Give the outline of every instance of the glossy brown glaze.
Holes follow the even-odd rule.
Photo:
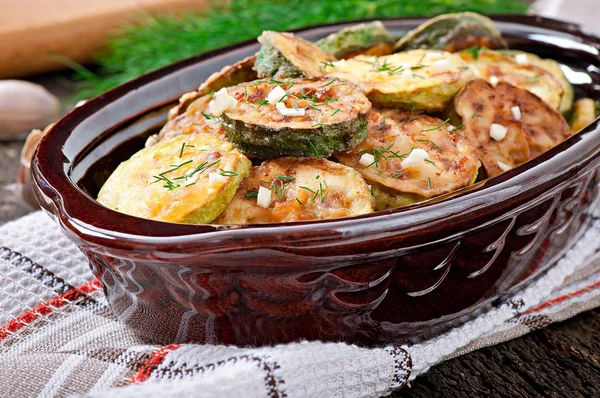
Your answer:
[[[600,157],[600,125],[598,121],[545,154],[506,173],[460,191],[414,206],[353,218],[316,222],[228,227],[170,224],[136,218],[102,207],[92,197],[117,164],[130,156],[148,134],[166,120],[168,107],[184,92],[196,88],[209,74],[258,50],[254,41],[200,55],[149,74],[90,101],[62,119],[40,143],[32,168],[40,205],[57,218],[66,233],[89,258],[93,272],[103,281],[109,302],[120,319],[149,341],[160,343],[198,342],[257,345],[316,339],[372,345],[419,340],[461,323],[502,300],[518,284],[527,283],[545,271],[555,258],[574,243],[588,218],[586,211],[596,198]],[[511,46],[558,59],[565,66],[578,94],[600,99],[599,39],[583,34],[576,25],[529,16],[502,16],[495,18]],[[395,35],[417,26],[423,19],[386,20],[387,26]],[[305,38],[318,39],[344,26],[340,24],[300,31]]]

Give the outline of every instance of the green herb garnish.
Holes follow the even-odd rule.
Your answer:
[[[442,152],[444,152],[436,143],[430,140],[422,139],[418,139],[417,141],[419,142],[428,143],[433,147],[439,151]]]
[[[187,179],[193,176],[198,173],[202,173],[203,172],[209,168],[219,163],[220,159],[218,160],[210,163],[206,162],[203,162],[199,165],[191,172],[186,175],[181,176],[176,178],[174,178],[174,180]]]
[[[477,60],[479,58],[480,52],[484,51],[488,48],[484,47],[482,47],[474,46],[468,49],[462,51],[469,54],[473,57],[474,60]]]
[[[281,180],[289,181],[291,182],[296,180],[296,178],[288,176],[285,176],[284,175],[276,177]]]
[[[264,105],[270,104],[269,103],[269,101],[265,99],[264,100],[260,100],[255,103],[258,104],[258,110],[260,110],[260,108]]]
[[[426,129],[421,130],[421,132],[425,132],[438,130],[439,129],[449,123],[450,119],[449,118],[447,119],[439,125],[432,128]]]
[[[337,78],[334,78],[332,79],[327,83],[320,86],[318,87],[324,87],[328,86],[332,84],[336,81],[337,81]]]
[[[312,151],[315,155],[316,157],[320,157],[318,150],[316,148],[313,143],[312,143],[310,139],[307,139],[307,141]]]
[[[227,177],[231,177],[238,176],[239,174],[233,171],[226,170],[222,169],[220,169],[219,174],[222,176]]]

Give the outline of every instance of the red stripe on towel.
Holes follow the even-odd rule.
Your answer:
[[[9,335],[26,326],[41,316],[47,315],[55,309],[62,307],[96,290],[101,289],[102,285],[100,281],[96,279],[77,288],[73,288],[64,293],[40,305],[33,309],[26,312],[22,315],[12,320],[2,327],[0,329],[0,341],[4,340]]]
[[[171,344],[164,347],[154,352],[148,360],[139,368],[137,373],[131,379],[128,384],[135,383],[143,382],[150,378],[152,371],[162,364],[164,360],[168,353],[178,349],[180,345]]]
[[[600,287],[600,281],[586,287],[565,295],[549,300],[536,307],[529,310],[522,314],[524,315],[537,312],[560,303],[564,301],[575,297]]]

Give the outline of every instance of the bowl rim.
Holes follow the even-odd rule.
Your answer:
[[[586,128],[540,156],[503,174],[458,191],[409,207],[376,212],[371,214],[346,218],[275,224],[258,224],[235,226],[197,225],[169,223],[130,216],[105,207],[83,191],[69,176],[71,162],[64,157],[57,156],[70,133],[82,122],[105,106],[138,88],[197,63],[257,43],[253,39],[190,57],[146,74],[112,89],[88,101],[59,120],[39,143],[32,161],[31,169],[35,194],[42,208],[56,217],[71,238],[117,249],[129,249],[140,244],[142,249],[172,252],[176,246],[185,243],[207,248],[207,243],[216,244],[211,250],[261,236],[283,244],[304,245],[334,241],[340,242],[355,237],[374,239],[393,233],[413,237],[425,231],[440,229],[440,225],[450,221],[455,223],[476,217],[487,209],[509,211],[511,206],[544,183],[553,175],[561,181],[571,180],[597,166],[600,154],[600,116]],[[490,16],[493,20],[527,26],[540,26],[552,32],[572,35],[595,50],[594,56],[600,61],[600,38],[583,32],[580,25],[532,15],[499,14]],[[312,26],[293,30],[297,33],[308,33],[320,29],[375,20],[391,23],[418,23],[429,19],[421,17],[405,18],[378,18]]]

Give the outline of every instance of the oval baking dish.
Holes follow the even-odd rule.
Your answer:
[[[586,211],[598,195],[597,169],[600,163],[600,123],[597,118],[590,126],[539,157],[497,177],[414,206],[345,219],[271,225],[226,226],[170,224],[128,216],[100,205],[94,198],[107,176],[166,121],[168,110],[182,93],[196,88],[210,74],[257,51],[259,45],[253,41],[202,54],[148,74],[93,99],[60,120],[39,144],[32,166],[36,194],[41,206],[54,216],[70,239],[88,256],[93,273],[102,281],[109,303],[120,319],[149,341],[160,343],[196,342],[247,345],[275,344],[304,339],[315,339],[373,345],[395,342],[416,341],[461,323],[502,300],[516,286],[533,280],[575,241],[590,217]],[[511,46],[559,61],[578,94],[600,100],[600,39],[586,34],[576,25],[533,16],[500,16],[493,18]],[[384,24],[395,35],[416,27],[424,19],[392,19]],[[336,24],[297,31],[302,36],[313,41],[348,25]]]

